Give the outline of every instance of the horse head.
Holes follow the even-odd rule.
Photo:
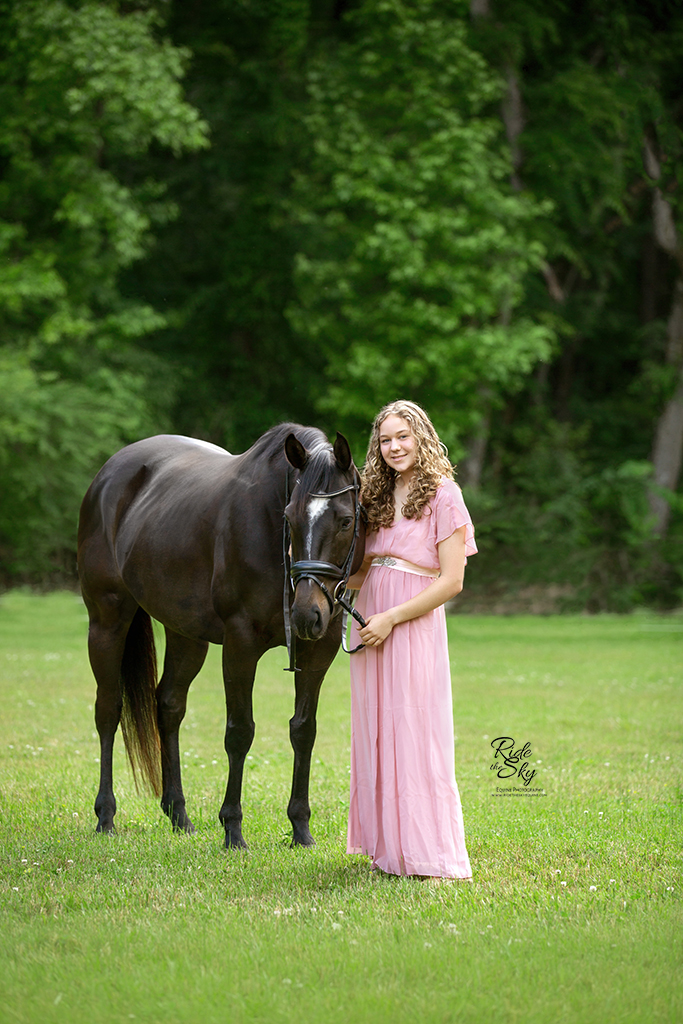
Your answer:
[[[324,635],[336,610],[334,595],[337,588],[345,586],[346,579],[360,568],[364,554],[365,529],[360,506],[360,476],[354,464],[347,439],[338,433],[333,446],[324,439],[308,451],[294,433],[290,433],[285,440],[285,453],[288,463],[299,472],[285,514],[291,537],[291,571],[294,593],[291,608],[291,623],[294,633],[302,639],[316,640]]]

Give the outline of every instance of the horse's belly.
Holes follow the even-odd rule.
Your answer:
[[[197,552],[179,543],[172,545],[167,543],[162,546],[135,543],[126,553],[120,552],[119,570],[124,583],[137,602],[155,619],[174,631],[189,638],[220,644],[223,640],[224,624],[214,608],[211,592],[213,565],[198,556]]]

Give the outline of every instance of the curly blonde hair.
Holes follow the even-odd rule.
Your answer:
[[[398,473],[388,465],[382,457],[380,443],[380,427],[387,417],[393,415],[409,422],[416,443],[415,471],[408,496],[402,510],[403,516],[409,519],[420,519],[431,498],[435,495],[443,477],[452,478],[454,468],[447,457],[447,449],[440,440],[427,414],[420,406],[410,401],[395,401],[383,407],[376,417],[373,425],[365,464],[362,474],[362,501],[368,516],[367,528],[369,532],[391,526],[394,520],[394,488]]]

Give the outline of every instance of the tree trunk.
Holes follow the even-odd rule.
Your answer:
[[[666,363],[674,370],[676,384],[674,392],[665,405],[657,423],[651,456],[654,472],[654,487],[649,494],[649,502],[654,521],[654,532],[662,538],[667,533],[670,516],[670,504],[658,490],[662,488],[675,492],[679,482],[683,452],[683,248],[678,236],[671,206],[664,196],[658,184],[653,188],[653,227],[656,244],[678,263],[679,274],[674,287],[671,310],[667,325]],[[646,173],[654,183],[661,179],[660,156],[654,127],[649,129],[644,138],[643,162]]]
[[[676,282],[672,309],[667,326],[667,362],[677,369],[677,383],[675,391],[666,404],[657,424],[651,457],[654,469],[654,482],[657,488],[665,488],[670,491],[675,491],[679,482],[683,453],[683,277],[679,277]],[[660,536],[665,536],[670,516],[670,503],[654,489],[649,493],[649,503],[654,519],[655,532]]]
[[[517,74],[513,66],[508,63],[504,69],[507,86],[507,91],[502,103],[502,117],[510,149],[512,162],[511,184],[514,191],[521,191],[523,186],[520,173],[523,157],[519,142],[519,137],[524,127],[525,121],[521,93]]]
[[[649,234],[643,240],[641,254],[641,292],[640,319],[642,324],[648,324],[657,318],[659,305],[659,287],[660,283],[659,250],[655,242],[653,235]]]
[[[521,191],[522,184],[519,172],[523,160],[518,138],[524,126],[523,104],[516,71],[510,62],[506,62],[503,71],[507,84],[507,90],[501,105],[501,115],[510,149],[512,163],[511,184],[514,191]],[[468,454],[460,465],[460,477],[462,484],[476,489],[480,486],[489,441],[491,418],[491,390],[483,385],[479,390],[483,412],[479,425],[469,440],[467,447]],[[489,18],[492,12],[489,0],[470,0],[470,15],[474,22]],[[510,318],[510,309],[503,307],[500,313],[500,322],[508,325]]]
[[[458,479],[461,486],[476,489],[480,486],[489,439],[491,418],[491,397],[488,388],[480,388],[479,392],[484,410],[482,417],[477,429],[469,439],[467,447],[467,455],[460,463],[458,467]]]

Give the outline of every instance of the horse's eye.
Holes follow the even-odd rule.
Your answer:
[[[345,531],[349,530],[353,523],[353,520],[350,518],[346,518],[341,522],[340,527],[340,531]]]

